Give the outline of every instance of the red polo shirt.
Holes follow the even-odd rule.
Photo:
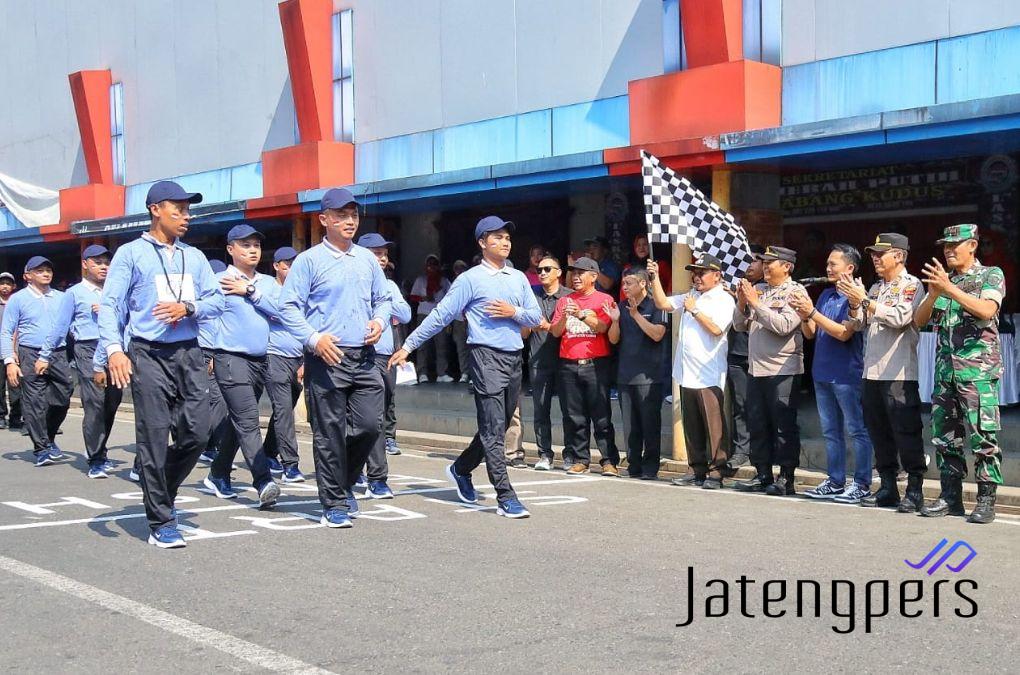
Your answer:
[[[560,340],[559,356],[564,359],[577,360],[604,357],[610,355],[610,344],[606,333],[598,334],[584,322],[574,317],[567,317],[566,328]],[[568,299],[572,300],[582,309],[595,311],[599,320],[607,325],[611,323],[611,319],[603,308],[604,303],[613,303],[612,297],[605,293],[596,291],[586,296],[579,292],[572,293],[557,302],[551,323],[555,324],[561,319]]]

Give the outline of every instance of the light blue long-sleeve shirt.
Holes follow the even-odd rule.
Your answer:
[[[446,295],[404,343],[404,347],[409,352],[419,347],[463,313],[468,323],[467,343],[481,345],[503,351],[516,351],[523,348],[520,326],[533,327],[539,325],[543,317],[534,292],[524,274],[508,266],[498,269],[484,261],[456,278]],[[487,303],[501,299],[518,308],[512,318],[491,318],[485,310]]]
[[[393,319],[402,324],[407,324],[411,319],[411,307],[403,297],[399,287],[394,281],[387,279],[386,283],[390,293],[392,316],[375,347],[378,354],[387,355],[392,355],[394,348],[394,342]]]
[[[31,285],[12,294],[5,309],[0,327],[0,355],[6,364],[14,360],[14,333],[18,332],[18,345],[41,349],[52,330],[54,321],[65,293],[51,288],[44,294],[39,292]],[[66,345],[66,333],[54,344],[53,348],[59,348]]]
[[[286,328],[281,322],[278,314],[274,317],[270,317],[270,333],[267,354],[292,358],[301,357],[303,353],[303,346]],[[265,292],[278,309],[284,286],[274,279],[274,283]]]
[[[304,345],[312,350],[322,334],[329,334],[339,339],[339,347],[355,348],[364,346],[368,322],[376,319],[384,329],[390,319],[391,305],[385,277],[373,253],[353,243],[347,251],[342,251],[325,240],[302,253],[294,260],[285,283],[279,307],[282,324]]]
[[[257,357],[266,356],[270,335],[270,317],[275,317],[278,313],[276,305],[270,297],[271,285],[277,285],[273,278],[264,274],[256,273],[254,279],[247,278],[233,264],[217,276],[217,280],[227,278],[244,278],[257,289],[250,298],[231,294],[224,296],[224,311],[216,320],[217,325],[214,343],[216,349]]]
[[[124,350],[127,338],[166,343],[196,339],[198,332],[198,322],[218,317],[222,313],[224,297],[206,258],[201,251],[178,240],[173,246],[161,244],[146,233],[139,238],[118,248],[113,257],[103,291],[99,315],[100,338],[109,354]],[[182,318],[174,324],[163,323],[152,315],[157,302],[175,302],[180,301],[192,301],[196,310],[194,316]],[[121,306],[127,306],[126,326],[118,318]]]
[[[39,358],[44,361],[48,360],[52,352],[66,337],[69,331],[77,342],[91,341],[99,339],[98,312],[93,311],[93,305],[98,305],[101,299],[102,288],[86,279],[71,287],[64,293],[51,330],[40,351]]]

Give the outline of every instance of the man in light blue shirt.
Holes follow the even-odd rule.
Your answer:
[[[490,481],[497,493],[497,514],[512,518],[526,518],[529,514],[517,498],[507,475],[504,449],[506,432],[518,402],[521,387],[523,342],[520,328],[539,326],[543,317],[535,295],[525,275],[511,267],[508,262],[515,225],[496,216],[488,216],[478,222],[475,232],[475,238],[482,253],[482,263],[458,276],[445,297],[389,360],[389,367],[405,363],[410,353],[463,313],[468,324],[469,368],[475,394],[479,430],[468,447],[453,464],[447,467],[447,475],[456,486],[459,498],[466,503],[475,503],[477,499],[470,474],[484,459]]]
[[[0,355],[6,365],[6,373],[9,386],[22,388],[22,401],[25,425],[32,440],[36,466],[45,466],[64,456],[54,442],[55,436],[66,416],[73,387],[66,351],[66,332],[53,342],[49,361],[39,360],[40,353],[53,328],[53,323],[64,294],[52,288],[53,264],[44,256],[32,256],[24,267],[24,276],[28,286],[13,294],[7,304],[0,327]],[[17,333],[17,348],[15,353],[14,342]]]
[[[185,192],[177,183],[162,180],[151,187],[145,199],[151,220],[150,230],[137,239],[118,248],[113,257],[104,287],[99,314],[100,341],[108,353],[109,384],[121,388],[131,385],[135,417],[137,451],[144,505],[151,532],[148,542],[161,548],[175,548],[187,545],[177,528],[174,503],[179,487],[195,465],[209,434],[208,375],[205,362],[197,340],[198,322],[216,318],[223,310],[224,299],[205,255],[179,239],[186,234],[191,216],[190,205],[201,201],[201,194]],[[176,443],[167,447],[171,425],[176,429]],[[120,308],[127,306],[127,316],[122,318]]]
[[[280,302],[281,322],[306,347],[305,377],[313,429],[313,450],[319,494],[323,509],[322,524],[334,528],[352,527],[350,517],[358,515],[352,487],[380,432],[380,411],[383,406],[383,382],[375,363],[375,346],[390,320],[391,302],[385,278],[373,253],[353,242],[360,222],[359,205],[349,190],[335,187],[322,196],[319,219],[325,230],[324,241],[297,256],[288,274]]]
[[[122,396],[123,391],[116,387],[104,387],[95,381],[93,363],[99,339],[98,312],[102,291],[107,275],[111,257],[106,246],[94,244],[85,248],[82,254],[82,281],[69,288],[64,295],[50,333],[39,354],[39,361],[47,363],[51,360],[56,346],[65,340],[69,331],[73,337],[73,368],[77,371],[79,391],[83,409],[82,431],[89,465],[87,476],[93,479],[107,478],[110,467],[107,457],[107,443]],[[104,370],[100,381],[106,376]]]
[[[303,348],[301,343],[289,333],[277,317],[270,317],[270,333],[267,354],[267,370],[266,391],[272,406],[271,420],[264,439],[263,448],[269,462],[271,472],[282,477],[284,483],[304,482],[305,478],[299,468],[299,458],[296,436],[294,407],[302,394],[303,366]],[[293,247],[280,247],[274,254],[275,283],[268,285],[267,294],[270,300],[278,305],[289,270],[298,253]]]
[[[198,461],[208,464],[212,463],[217,454],[230,425],[227,408],[214,373],[214,352],[217,332],[220,322],[218,317],[200,322],[197,340],[202,351],[207,368],[209,392],[210,428],[207,440]],[[225,262],[218,259],[209,259],[210,267],[217,277],[228,268]]]
[[[266,356],[270,335],[269,321],[278,311],[269,296],[274,279],[255,270],[261,259],[263,235],[246,223],[233,227],[227,234],[227,252],[234,263],[217,276],[225,298],[223,312],[218,319],[214,347],[214,373],[227,408],[230,423],[204,484],[218,497],[226,499],[237,497],[231,486],[231,473],[233,461],[239,446],[251,471],[253,485],[258,494],[261,508],[268,508],[275,504],[280,491],[272,477],[260,434],[258,402],[266,382]]]
[[[375,363],[381,374],[384,385],[384,402],[381,421],[382,429],[367,459],[367,484],[366,495],[374,499],[388,499],[394,496],[387,484],[388,476],[388,464],[387,455],[391,442],[390,433],[395,434],[395,407],[396,371],[388,368],[388,361],[394,350],[396,337],[394,326],[408,323],[411,319],[411,307],[403,297],[400,289],[394,281],[387,279],[386,284],[390,294],[392,311],[392,317],[376,346]],[[389,262],[389,248],[392,244],[377,233],[368,233],[359,238],[358,245],[366,248],[374,254],[379,263],[381,269],[385,270]],[[389,426],[392,419],[392,432]]]

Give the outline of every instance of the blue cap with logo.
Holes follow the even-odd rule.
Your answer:
[[[366,233],[357,240],[357,245],[366,248],[380,248],[390,246],[393,242],[388,241],[378,233]]]
[[[31,257],[27,262],[23,271],[28,272],[37,268],[43,265],[49,265],[52,269],[52,262],[44,256],[37,255]]]
[[[510,221],[505,221],[497,216],[492,215],[483,218],[477,223],[475,231],[475,238],[480,239],[486,234],[500,229],[504,229],[512,233],[515,229],[515,224]]]
[[[201,193],[192,193],[186,192],[178,183],[171,181],[159,181],[152,185],[147,193],[146,202],[146,206],[159,203],[163,201],[185,201],[193,204],[201,202],[203,198]]]
[[[211,268],[214,274],[218,274],[226,270],[227,266],[225,262],[221,260],[217,259],[210,259],[209,262]]]
[[[98,244],[92,244],[85,248],[81,255],[83,260],[110,254],[109,251],[105,246]]]
[[[251,226],[245,223],[234,226],[228,231],[226,239],[228,243],[234,241],[251,237],[256,237],[260,239],[265,239],[264,235],[256,230]]]
[[[297,257],[298,251],[292,247],[285,246],[279,248],[275,251],[273,261],[276,263],[284,261],[292,260]]]
[[[358,203],[351,191],[346,188],[334,188],[327,191],[323,196],[320,203],[321,210],[334,209],[339,209],[353,203],[358,206]]]

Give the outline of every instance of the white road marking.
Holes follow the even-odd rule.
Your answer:
[[[138,620],[167,632],[219,651],[256,667],[280,673],[329,675],[333,672],[312,665],[297,659],[127,598],[103,590],[56,573],[0,555],[0,569],[103,608]]]

